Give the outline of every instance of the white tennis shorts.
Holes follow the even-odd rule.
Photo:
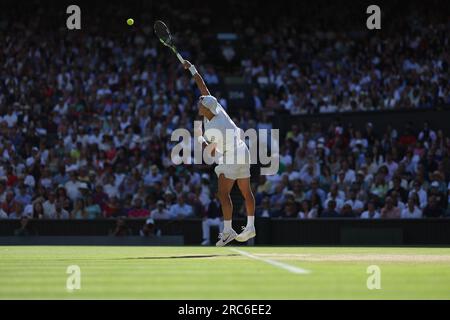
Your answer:
[[[250,176],[250,157],[249,150],[245,144],[242,146],[238,147],[235,151],[234,157],[232,157],[228,154],[228,150],[221,158],[218,165],[215,168],[215,172],[219,178],[220,174],[224,174],[226,178],[234,180],[238,179],[249,178]],[[229,159],[234,159],[230,163]],[[226,156],[230,157],[232,158],[227,158]]]

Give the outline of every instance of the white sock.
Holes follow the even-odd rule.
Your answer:
[[[247,227],[252,227],[254,226],[254,222],[255,218],[254,216],[247,216]]]
[[[224,226],[223,233],[229,233],[232,229],[232,220],[224,220]]]

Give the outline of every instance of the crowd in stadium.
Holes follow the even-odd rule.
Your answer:
[[[19,219],[25,216],[37,219],[92,219],[117,217],[167,219],[198,217],[218,218],[220,210],[212,185],[213,169],[203,166],[172,166],[170,133],[177,128],[192,129],[198,95],[188,73],[178,66],[175,58],[152,37],[151,28],[139,30],[132,38],[126,34],[110,37],[87,32],[62,37],[58,30],[32,33],[28,27],[42,22],[36,16],[25,23],[9,21],[3,30],[4,40],[0,53],[0,218]],[[345,124],[335,123],[328,127],[314,123],[307,126],[292,126],[282,142],[281,166],[277,175],[259,177],[254,185],[258,217],[287,217],[304,219],[327,217],[398,218],[444,217],[449,214],[450,140],[440,128],[429,127],[425,122],[422,128],[388,128],[382,132],[368,122],[364,130],[357,130]],[[252,54],[241,61],[240,75],[254,84],[254,113],[245,113],[233,119],[242,129],[270,127],[270,116],[280,111],[294,114],[403,108],[435,108],[450,105],[449,61],[448,34],[444,25],[426,26],[419,24],[402,37],[396,34],[387,39],[372,37],[370,42],[356,41],[345,34],[300,37],[290,28],[269,32],[254,38],[250,21],[245,35],[252,38]],[[208,83],[220,82],[222,75],[211,66],[199,64],[198,68]],[[192,56],[203,48],[194,36],[191,42]],[[226,108],[226,98],[220,98]],[[241,214],[244,208],[235,208]]]
[[[442,24],[430,26],[417,22],[411,28],[392,33],[386,37],[375,35],[366,40],[364,34],[357,40],[338,33],[316,33],[301,35],[289,25],[282,25],[256,38],[250,28],[247,41],[251,44],[248,57],[242,60],[242,72],[256,89],[254,94],[255,106],[258,111],[271,114],[285,112],[295,115],[305,114],[405,109],[429,109],[438,106],[450,106],[450,84],[448,80],[450,57],[448,50],[442,49],[449,46],[448,25]]]
[[[287,135],[281,159],[281,172],[274,176],[261,177],[257,187],[258,215],[270,217],[276,216],[306,218],[335,217],[384,218],[407,218],[440,217],[448,215],[448,204],[450,200],[450,186],[449,182],[450,164],[449,154],[450,139],[444,136],[442,130],[435,131],[425,122],[423,127],[414,134],[413,128],[407,125],[403,131],[390,127],[381,135],[376,134],[373,124],[369,122],[364,130],[358,130],[336,122],[323,129],[320,123],[314,123],[308,128],[294,125]]]

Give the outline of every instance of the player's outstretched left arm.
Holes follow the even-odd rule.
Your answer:
[[[207,87],[203,79],[196,69],[194,65],[191,64],[188,60],[184,60],[184,61],[183,65],[185,69],[190,71],[193,76],[196,83],[201,93],[201,95],[210,95],[210,92]]]

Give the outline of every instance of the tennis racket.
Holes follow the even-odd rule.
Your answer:
[[[182,57],[178,52],[173,42],[173,39],[171,34],[167,26],[163,21],[157,20],[154,24],[154,31],[156,35],[159,39],[161,43],[169,48],[174,52],[181,63],[184,63],[184,59]]]

